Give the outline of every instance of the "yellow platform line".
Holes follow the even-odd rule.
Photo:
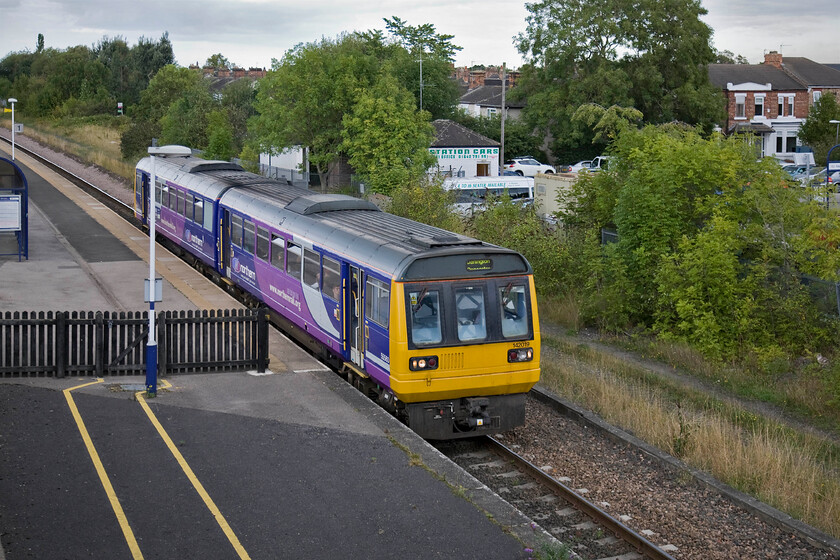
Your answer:
[[[63,392],[83,440],[113,509],[132,555],[135,560],[142,560],[143,556],[117,496],[87,430],[70,391],[103,382],[101,378],[96,381],[63,390]]]
[[[244,548],[221,512],[194,473],[183,456],[156,417],[143,396],[145,391],[136,392],[136,397],[154,426],[176,460],[214,517],[240,558],[250,560],[250,556]]]

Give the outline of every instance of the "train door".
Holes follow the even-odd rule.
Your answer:
[[[149,190],[150,176],[142,172],[138,171],[136,176],[135,191],[135,206],[142,218],[142,225],[149,225],[148,217],[149,201]]]
[[[362,320],[364,307],[363,302],[363,295],[365,283],[365,276],[364,271],[351,265],[349,268],[350,286],[350,327],[349,332],[351,355],[351,361],[360,368],[364,368],[364,361],[365,339],[363,335],[364,324]]]
[[[231,245],[230,242],[230,214],[228,210],[224,209],[220,205],[219,210],[220,215],[219,220],[219,233],[218,237],[220,245],[218,249],[219,251],[220,274],[223,276],[230,276]]]

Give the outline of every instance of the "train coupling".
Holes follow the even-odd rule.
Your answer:
[[[465,407],[468,413],[467,422],[470,428],[489,426],[491,422],[490,416],[487,410],[490,404],[489,398],[467,398],[465,401]]]

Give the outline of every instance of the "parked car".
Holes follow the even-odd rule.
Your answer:
[[[589,169],[591,171],[598,171],[602,169],[605,169],[609,166],[610,156],[598,156],[592,160]]]
[[[556,172],[554,167],[544,164],[529,156],[523,156],[514,158],[505,162],[502,168],[506,171],[512,171],[521,176],[533,177],[538,173],[548,173],[552,174]]]
[[[570,166],[569,167],[567,172],[576,173],[583,169],[589,169],[592,162],[591,160],[582,160]]]
[[[828,179],[826,182],[826,169],[823,169],[812,175],[809,180],[802,182],[806,185],[816,189],[825,187],[827,181],[829,190],[833,192],[836,191],[840,192],[838,188],[840,185],[840,171],[833,171],[828,175]]]

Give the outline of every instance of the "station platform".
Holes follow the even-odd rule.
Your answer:
[[[526,518],[273,328],[270,337],[270,373],[238,372],[166,376],[154,400],[143,396],[144,378],[0,378],[0,560],[67,558],[175,558],[510,559],[529,558],[550,538],[534,529]],[[16,256],[0,256],[0,311],[145,310],[143,279],[148,277],[149,240],[144,233],[48,169],[17,150],[16,160],[29,182],[29,259],[19,262]],[[164,281],[162,310],[237,308],[242,305],[159,245],[155,268]],[[0,235],[0,249],[11,239]]]

